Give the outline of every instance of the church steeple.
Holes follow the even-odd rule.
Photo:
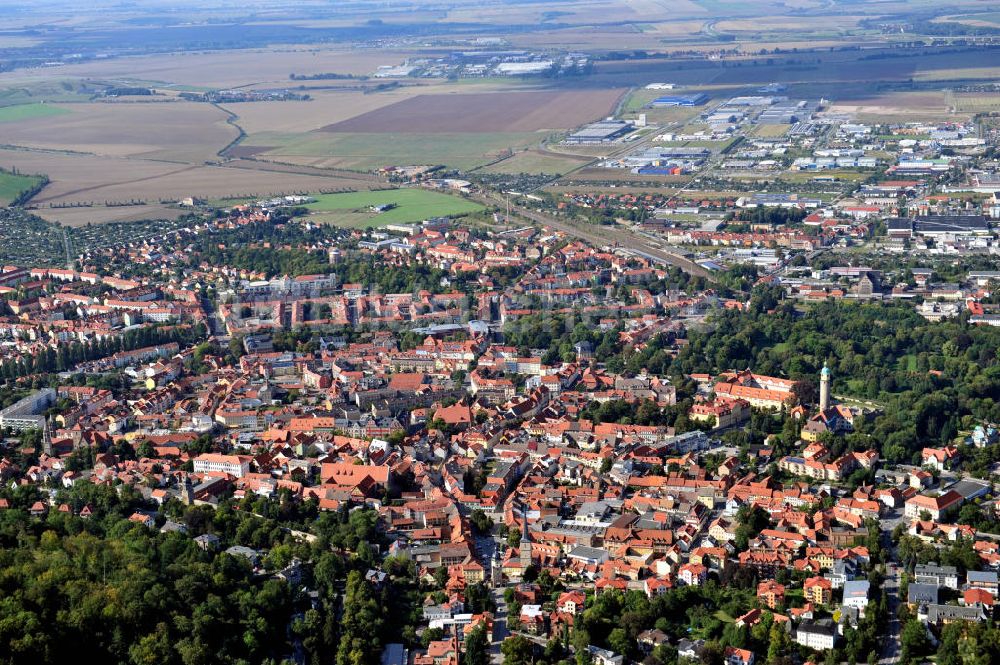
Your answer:
[[[43,452],[47,455],[51,456],[53,454],[52,439],[52,416],[50,415],[44,420],[43,431]]]
[[[531,539],[528,528],[527,507],[523,502],[520,503],[522,522],[522,529],[521,538],[519,546],[519,558],[523,570],[532,564]]]
[[[819,408],[821,412],[826,411],[830,405],[830,391],[831,371],[827,363],[825,362],[821,371],[819,401]]]
[[[194,504],[194,495],[191,480],[189,475],[185,473],[180,489],[180,500],[184,505],[189,506]]]

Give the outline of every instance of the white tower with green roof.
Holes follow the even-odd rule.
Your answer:
[[[826,362],[825,361],[821,373],[819,395],[819,408],[822,413],[830,407],[830,391],[831,371]]]

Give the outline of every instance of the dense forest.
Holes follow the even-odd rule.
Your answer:
[[[962,430],[970,430],[976,421],[1000,421],[1000,365],[996,354],[1000,341],[1000,329],[970,325],[964,320],[931,323],[920,316],[907,304],[876,304],[832,301],[819,303],[803,311],[789,301],[778,303],[774,292],[760,289],[752,296],[749,312],[723,311],[713,317],[707,330],[693,332],[675,360],[655,350],[648,357],[649,365],[660,365],[671,374],[752,368],[756,373],[787,377],[812,385],[825,361],[834,372],[833,394],[868,401],[880,414],[860,428],[878,443],[882,456],[893,462],[910,461],[922,446],[949,442]]]
[[[380,542],[375,513],[369,509],[317,514],[314,503],[297,504],[285,495],[279,502],[260,498],[222,502],[219,507],[183,505],[175,501],[159,508],[144,501],[137,490],[124,486],[114,488],[86,483],[58,492],[46,516],[31,516],[30,508],[45,497],[29,485],[0,491],[11,507],[0,511],[0,663],[112,662],[142,664],[277,663],[298,655],[307,663],[329,662],[335,652],[337,665],[376,665],[384,639],[416,641],[413,631],[416,584],[412,563],[388,561],[385,566],[393,575],[383,588],[374,588],[362,575],[376,560],[375,548]],[[398,598],[400,611],[389,618],[372,615],[369,608],[383,605],[391,594]],[[251,548],[261,557],[254,566],[245,556],[224,551],[233,544]],[[219,546],[202,549],[193,538],[205,533],[219,537]],[[155,518],[154,529],[128,519],[138,510]],[[290,534],[289,525],[311,531],[317,538],[309,543]],[[74,514],[86,505],[94,512],[87,520]],[[338,621],[341,614],[357,617],[359,623]],[[175,528],[160,530],[168,522]]]

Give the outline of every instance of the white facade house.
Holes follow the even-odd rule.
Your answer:
[[[201,474],[227,474],[239,478],[249,474],[249,465],[250,457],[246,456],[205,453],[196,458],[193,462],[194,472]]]
[[[869,602],[870,583],[865,580],[852,580],[844,582],[843,605],[847,607],[855,608],[863,615],[866,608]]]
[[[795,642],[815,650],[826,650],[834,648],[836,641],[837,631],[835,626],[830,622],[804,622],[796,629],[795,636]]]

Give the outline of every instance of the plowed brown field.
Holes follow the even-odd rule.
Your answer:
[[[463,133],[486,132],[531,132],[543,130],[566,129],[599,119],[612,111],[623,91],[617,88],[579,91],[525,92],[421,95],[324,127],[321,131],[340,133]]]

